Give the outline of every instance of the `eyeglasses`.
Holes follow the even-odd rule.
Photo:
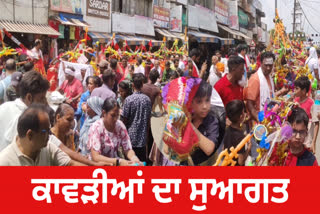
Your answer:
[[[295,137],[299,134],[300,137],[306,137],[307,133],[307,131],[305,130],[300,130],[300,131],[293,129],[293,136],[295,136]]]
[[[47,129],[43,129],[42,128],[41,133],[45,134],[48,133],[48,135],[52,135],[51,129],[45,130]]]

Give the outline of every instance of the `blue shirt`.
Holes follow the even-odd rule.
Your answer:
[[[11,75],[8,76],[4,79],[0,81],[0,100],[4,100],[4,97],[6,89],[8,88],[11,82]]]
[[[146,140],[149,122],[151,114],[151,107],[152,109],[150,98],[140,92],[136,92],[126,98],[124,103],[123,110],[123,116],[126,120],[126,124],[128,132],[132,145],[132,147],[136,147],[140,148],[146,146]]]
[[[82,104],[85,103],[86,103],[90,96],[90,93],[88,89],[86,92],[81,95],[80,101],[78,105],[78,107],[75,113],[75,115],[78,119],[80,116],[80,131],[84,123],[86,114],[82,110]]]

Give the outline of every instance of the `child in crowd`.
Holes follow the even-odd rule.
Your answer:
[[[219,146],[218,137],[219,139],[219,123],[217,119],[213,115],[209,113],[211,108],[210,102],[213,88],[210,84],[203,80],[202,80],[198,89],[192,101],[192,108],[193,112],[192,115],[192,120],[193,126],[197,129],[196,133],[201,136],[199,139],[200,140],[199,145],[191,156],[193,161],[194,165],[207,165],[209,161],[207,161],[217,149]]]
[[[256,70],[257,65],[256,67],[256,62],[254,57],[251,57],[250,60],[249,70],[249,74],[251,75],[256,72],[257,68]]]
[[[212,86],[202,79],[201,82],[197,89],[192,88],[190,93],[188,99],[193,101],[190,104],[190,108],[186,105],[186,110],[192,112],[192,125],[194,133],[198,138],[198,145],[191,154],[191,159],[188,161],[183,161],[178,164],[168,160],[166,156],[165,157],[161,151],[162,146],[156,145],[158,143],[154,143],[150,157],[154,165],[159,166],[171,166],[182,165],[184,166],[189,164],[192,165],[212,165],[214,160],[214,156],[213,155],[219,146],[218,137],[219,139],[219,123],[217,119],[210,113],[210,109],[211,105],[210,102],[213,89]],[[177,86],[177,80],[170,83]],[[163,151],[167,151],[164,148]],[[181,80],[183,81],[183,77]]]
[[[226,129],[226,132],[224,136],[224,148],[230,149],[232,147],[236,148],[238,144],[242,141],[245,136],[241,128],[241,123],[244,121],[245,117],[245,105],[242,101],[238,100],[234,100],[230,102],[229,102],[226,107],[226,112],[227,118],[231,121],[231,125]],[[247,149],[244,147],[238,152],[239,156],[237,160],[237,166],[244,166],[246,160],[248,156],[251,149],[251,142],[247,142]]]
[[[307,113],[309,120],[310,121],[307,127],[310,130],[308,138],[305,143],[307,148],[311,148],[312,152],[315,152],[315,146],[319,128],[319,121],[317,117],[316,118],[316,113],[313,113],[314,109],[314,103],[313,99],[308,96],[308,91],[309,93],[311,83],[310,82],[308,78],[309,77],[304,76],[299,78],[294,82],[295,89],[294,87],[294,94],[295,98],[294,101],[298,103],[301,108]],[[311,116],[315,115],[315,117]]]
[[[289,149],[287,157],[286,157],[284,165],[287,166],[318,166],[318,164],[315,156],[306,148],[304,144],[307,138],[308,134],[308,127],[309,119],[307,113],[301,108],[295,108],[297,109],[293,109],[292,113],[287,120],[291,123],[293,131],[293,135],[289,143]]]

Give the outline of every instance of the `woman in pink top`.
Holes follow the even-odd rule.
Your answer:
[[[91,156],[92,160],[98,160],[102,162],[112,163],[113,165],[122,166],[126,166],[131,165],[135,163],[142,164],[136,155],[132,148],[131,142],[126,128],[124,124],[119,120],[120,108],[118,102],[113,98],[109,98],[104,101],[103,108],[102,118],[98,120],[90,127],[88,136],[87,149],[91,151]],[[118,151],[121,146],[125,156],[128,160],[120,158],[118,155]]]

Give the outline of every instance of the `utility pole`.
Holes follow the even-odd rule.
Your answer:
[[[275,0],[275,17],[276,15],[277,8],[278,2],[278,0]]]
[[[13,0],[13,20],[15,23],[15,0]]]
[[[296,23],[296,0],[294,0],[294,4],[293,19],[293,32],[292,37],[293,35],[293,41],[295,39],[295,35],[296,25],[295,27]]]
[[[34,0],[32,0],[32,22],[34,25]]]

